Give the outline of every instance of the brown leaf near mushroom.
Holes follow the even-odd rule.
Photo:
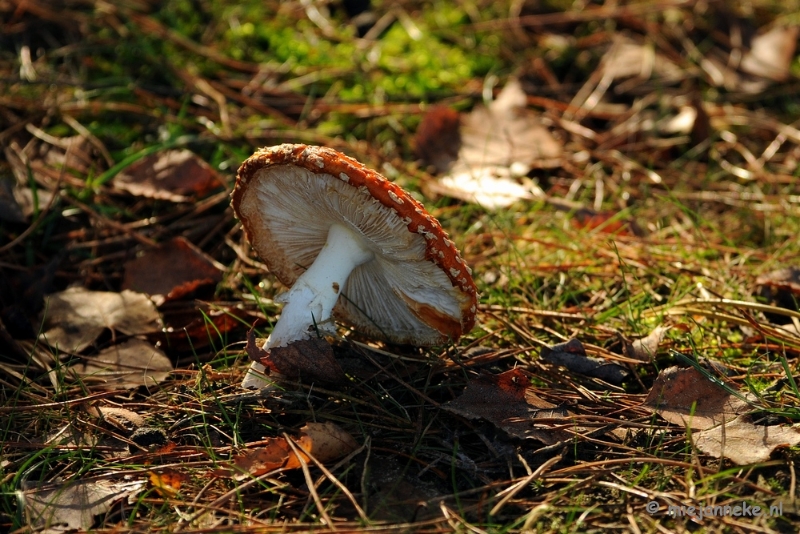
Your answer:
[[[161,245],[126,263],[122,288],[149,294],[159,304],[164,302],[183,298],[196,292],[198,288],[212,286],[222,280],[222,273],[208,256],[186,239],[179,236]]]
[[[461,396],[443,405],[443,409],[469,419],[483,419],[497,426],[513,437],[535,439],[547,444],[551,444],[570,438],[573,434],[562,429],[569,416],[567,410],[558,407],[540,398],[528,389],[531,380],[521,369],[513,369],[497,375],[484,374],[469,382]]]
[[[719,458],[724,457],[740,465],[767,461],[776,448],[800,445],[800,430],[792,427],[779,425],[769,426],[754,424],[749,412],[759,405],[758,400],[750,394],[735,396],[710,380],[695,368],[681,369],[674,367],[661,371],[644,403],[645,407],[654,411],[669,422],[695,429],[691,436],[693,443],[700,451]],[[733,383],[727,383],[730,390],[739,390]]]
[[[526,184],[519,181],[534,167],[557,167],[562,151],[561,144],[553,137],[536,114],[526,108],[527,97],[518,80],[511,80],[489,106],[477,106],[471,113],[458,116],[434,107],[421,123],[415,142],[416,153],[446,176],[425,185],[430,193],[454,197],[479,204],[488,209],[507,207],[517,201],[536,198],[540,191],[533,183]],[[455,146],[444,147],[442,142],[448,142]]]
[[[113,185],[120,190],[124,190],[133,195],[176,202],[187,202],[195,198],[202,198],[222,186],[222,181],[216,172],[204,161],[189,150],[170,150],[150,155],[138,161],[114,178]]]
[[[283,283],[292,288],[279,298],[286,305],[264,349],[269,350],[331,330],[333,318],[350,325],[366,335],[397,344],[434,345],[457,339],[474,326],[478,293],[469,269],[437,220],[425,211],[423,206],[397,185],[353,159],[329,148],[287,144],[260,150],[241,165],[231,203],[255,251]],[[258,385],[246,378],[245,385]]]
[[[230,469],[223,469],[216,471],[217,476],[233,478],[237,481],[260,475],[279,468],[294,469],[301,467],[302,463],[284,436],[265,439],[265,446],[257,449],[251,450],[240,456],[236,457]],[[309,422],[301,428],[299,437],[294,441],[300,448],[300,454],[305,462],[311,462],[308,454],[313,455],[316,460],[322,463],[333,461],[348,454],[357,448],[358,444],[350,434],[336,424],[330,422],[320,423]]]

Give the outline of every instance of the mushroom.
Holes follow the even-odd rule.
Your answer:
[[[231,204],[250,243],[275,276],[290,289],[276,299],[286,305],[263,349],[281,347],[333,329],[333,319],[352,326],[364,334],[398,344],[433,345],[460,338],[474,326],[477,292],[471,272],[437,220],[426,212],[422,205],[400,187],[350,157],[324,147],[286,144],[259,150],[240,166]],[[247,387],[258,386],[258,379],[250,371],[242,384]],[[263,371],[258,363],[253,368]]]

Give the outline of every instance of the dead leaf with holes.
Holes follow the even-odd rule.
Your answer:
[[[695,368],[680,369],[673,367],[661,372],[643,405],[654,411],[669,422],[694,429],[691,435],[694,445],[704,453],[717,457],[725,457],[738,464],[749,464],[768,460],[776,448],[794,446],[800,443],[800,429],[780,425],[766,426],[754,424],[750,413],[758,404],[757,399],[748,394],[735,395],[710,380]],[[728,383],[727,388],[739,391],[734,384]]]
[[[145,487],[145,480],[121,481],[102,479],[91,480],[47,483],[40,485],[25,485],[22,494],[24,512],[29,526],[37,529],[44,529],[50,532],[74,530],[88,530],[93,526],[95,516],[108,512],[115,503],[125,498],[131,499]]]
[[[200,288],[214,285],[222,280],[222,272],[209,257],[183,237],[176,237],[168,242],[145,252],[140,256],[126,263],[122,288],[148,294],[159,306],[167,301],[180,299],[191,295]]]
[[[497,375],[485,374],[469,382],[464,392],[457,398],[442,405],[442,409],[469,419],[483,419],[502,429],[513,437],[535,439],[549,445],[573,437],[572,433],[552,427],[562,427],[569,422],[569,412],[538,397],[529,389],[530,379],[521,369],[513,369]]]
[[[301,461],[284,437],[268,438],[265,446],[249,451],[235,459],[231,470],[221,470],[216,472],[217,476],[231,477],[239,481],[258,476],[280,468],[289,469],[295,469],[301,467]],[[308,423],[300,429],[300,435],[293,441],[298,447],[303,462],[310,462],[309,454],[321,463],[326,463],[342,457],[355,450],[359,446],[351,435],[334,423]]]
[[[43,321],[44,329],[41,339],[60,351],[77,353],[90,346],[106,327],[114,332],[131,335],[142,334],[159,330],[161,327],[159,315],[152,301],[145,295],[126,290],[119,293],[92,291],[77,287],[47,296]]]
[[[489,106],[478,106],[472,112],[461,117],[458,135],[453,134],[453,115],[433,109],[434,117],[423,122],[415,144],[420,155],[446,175],[434,182],[426,184],[429,193],[450,196],[479,204],[489,209],[507,207],[517,201],[535,198],[541,194],[539,187],[524,177],[533,167],[557,167],[562,151],[561,144],[554,139],[537,114],[526,108],[527,97],[518,80],[511,80]],[[429,150],[421,148],[429,145],[428,140],[438,137],[435,132],[438,127],[446,138],[460,144],[458,150],[436,150],[434,157]],[[458,153],[455,159],[444,157],[448,153]]]
[[[134,338],[102,350],[99,354],[85,357],[85,362],[72,367],[72,372],[81,377],[83,383],[90,386],[96,384],[108,389],[132,389],[141,386],[153,386],[166,380],[169,376],[173,369],[170,359],[162,352],[145,341]]]
[[[221,188],[223,183],[218,174],[204,161],[189,150],[170,150],[146,156],[115,177],[112,182],[114,187],[128,192],[133,195],[176,202],[188,202],[195,198],[203,198],[216,189]]]

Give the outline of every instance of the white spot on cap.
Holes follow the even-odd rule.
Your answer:
[[[388,193],[389,197],[396,203],[400,205],[404,204],[403,200],[396,194],[393,191],[389,190]]]
[[[450,271],[451,276],[455,277],[454,278],[459,276],[461,273],[461,271],[457,269],[453,268],[450,268],[449,273]]]
[[[343,172],[339,174],[339,178],[346,183],[350,182],[349,181],[349,176]]]

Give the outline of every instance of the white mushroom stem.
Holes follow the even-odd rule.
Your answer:
[[[313,335],[315,325],[320,325],[330,320],[332,312],[340,293],[353,269],[373,258],[374,254],[365,244],[361,236],[341,224],[333,224],[329,230],[327,240],[314,262],[296,281],[290,290],[279,299],[286,303],[279,319],[265,345],[264,349],[285,346],[294,341],[308,338]]]

